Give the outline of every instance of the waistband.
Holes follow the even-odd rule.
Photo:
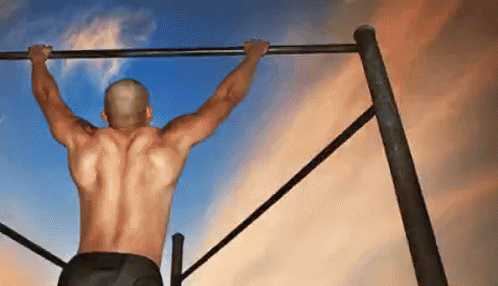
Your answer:
[[[125,259],[131,262],[135,261],[146,264],[160,272],[160,270],[156,263],[146,256],[129,253],[107,252],[87,252],[83,253],[80,253],[76,255],[69,261],[68,266],[75,263],[78,264],[88,262],[96,263],[100,265],[110,267],[108,268],[120,267],[124,263]]]

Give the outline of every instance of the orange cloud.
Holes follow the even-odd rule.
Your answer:
[[[377,124],[371,122],[268,211],[186,280],[185,285],[377,285],[416,285],[416,279],[387,162]],[[465,248],[476,229],[460,221],[459,210],[473,208],[484,198],[496,197],[497,181],[488,175],[497,173],[496,167],[486,168],[486,177],[470,170],[458,173],[449,169],[448,162],[458,157],[459,153],[469,150],[472,133],[460,130],[471,130],[472,120],[462,121],[461,117],[468,114],[467,103],[487,90],[497,74],[497,57],[491,48],[473,56],[479,60],[453,65],[452,60],[435,62],[452,50],[436,49],[452,39],[452,47],[463,45],[464,37],[458,41],[447,36],[449,27],[455,29],[459,19],[455,16],[463,13],[460,1],[418,1],[379,1],[373,13],[362,6],[365,2],[355,1],[336,11],[338,17],[327,27],[332,35],[352,34],[354,29],[343,31],[347,27],[371,23],[375,28],[413,155],[449,282],[463,285],[474,274],[461,267],[465,258],[452,254]],[[368,107],[371,103],[360,58],[356,55],[338,65],[315,59],[310,65],[296,58],[294,69],[289,74],[289,84],[295,79],[302,83],[318,74],[320,79],[305,85],[303,94],[286,94],[289,100],[300,99],[295,105],[277,107],[269,112],[276,115],[268,126],[251,129],[246,136],[257,136],[262,140],[248,152],[247,161],[238,169],[233,180],[226,182],[227,189],[216,190],[221,194],[211,207],[214,216],[208,217],[194,258],[199,258],[249,215]],[[492,254],[481,253],[475,263],[493,272],[485,261],[493,261]],[[484,286],[492,282],[492,275],[480,270],[480,276],[474,279]],[[474,186],[457,188],[449,183],[456,178]],[[461,223],[466,229],[447,228],[449,224]],[[489,241],[487,247],[496,248],[496,243]],[[343,19],[353,22],[341,26]],[[482,220],[489,222],[494,218],[489,216]],[[424,77],[425,82],[419,82],[418,76]],[[488,203],[488,214],[493,212]]]

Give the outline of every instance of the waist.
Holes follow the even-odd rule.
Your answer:
[[[68,264],[75,265],[73,264],[79,265],[87,263],[95,264],[100,267],[111,268],[116,268],[120,266],[125,259],[132,263],[136,263],[150,267],[154,268],[156,271],[160,272],[160,266],[153,260],[149,257],[133,253],[110,252],[108,251],[94,251],[92,252],[85,252],[79,253],[72,258]]]
[[[112,253],[127,254],[139,256],[144,257],[152,261],[158,268],[161,265],[162,255],[164,243],[156,243],[152,244],[150,241],[145,243],[129,242],[122,241],[118,244],[109,244],[104,242],[104,241],[86,240],[82,238],[80,244],[77,254],[102,253]]]

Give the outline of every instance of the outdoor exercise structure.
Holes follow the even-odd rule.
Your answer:
[[[405,134],[385,67],[375,35],[375,29],[369,25],[363,25],[353,33],[356,44],[326,45],[269,46],[267,55],[333,53],[359,53],[366,76],[373,103],[365,112],[282,187],[246,219],[192,266],[182,273],[183,242],[185,237],[180,233],[173,234],[172,253],[171,286],[180,286],[182,282],[264,213],[361,128],[375,115],[377,119],[395,190],[418,284],[435,286],[448,285],[447,280],[438,250],[434,234]],[[76,58],[150,57],[209,56],[221,56],[244,55],[244,47],[225,48],[151,49],[114,50],[53,51],[49,59]],[[0,223],[0,231],[14,240],[57,265],[64,268],[66,263],[60,259],[6,226]],[[28,52],[6,52],[0,54],[1,60],[21,60],[28,59]]]

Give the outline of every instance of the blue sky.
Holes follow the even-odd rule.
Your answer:
[[[60,163],[66,161],[66,151],[50,135],[46,122],[30,90],[30,66],[13,62],[1,62],[4,81],[4,94],[9,95],[3,112],[2,139],[7,152],[2,153],[8,160],[15,161],[17,170],[30,170],[30,176],[21,180],[38,187],[12,192],[18,195],[23,191],[34,196],[49,209],[69,215],[75,216],[74,207],[77,201],[74,191],[62,191],[73,188],[66,165]],[[212,95],[218,84],[239,61],[241,57],[185,58],[172,59],[156,58],[132,59],[115,78],[130,77],[139,80],[148,88],[154,113],[153,126],[161,127],[177,116],[193,112]],[[254,5],[251,14],[245,14],[242,7],[235,4],[228,4],[204,8],[202,4],[196,10],[188,4],[163,6],[153,2],[142,2],[140,6],[146,6],[154,13],[147,25],[152,21],[156,22],[157,27],[146,48],[213,46],[240,46],[246,39],[259,37],[277,44],[277,38],[260,29],[251,29],[249,24],[237,25],[236,20],[247,21],[251,18],[264,19],[262,12],[271,13]],[[225,144],[233,140],[240,140],[238,144],[229,144],[242,147],[252,141],[243,137],[245,125],[250,125],[255,117],[240,116],[240,112],[249,108],[256,110],[265,104],[265,100],[244,101],[232,116],[220,129],[213,138],[204,143],[203,148],[195,148],[191,155],[185,172],[179,184],[175,201],[175,208],[192,210],[191,205],[205,201],[213,184],[222,171],[215,167],[202,168],[202,162],[210,162],[217,166],[217,160],[226,161]],[[49,68],[59,86],[62,96],[75,115],[84,117],[98,127],[106,126],[100,117],[100,112],[103,108],[103,93],[91,81],[88,70],[75,69],[65,82],[58,76],[59,71],[56,66]],[[77,12],[94,6],[74,1],[69,7],[65,2],[51,2],[47,5],[37,2],[29,3],[28,18],[33,22],[48,18],[70,17]],[[264,84],[279,78],[277,72],[266,62],[261,63],[251,91],[251,97],[264,99],[272,87]],[[25,35],[30,39],[17,47],[10,46],[10,50],[24,50],[32,44],[42,43],[34,30]],[[202,207],[183,214],[178,219],[191,219],[202,214]],[[102,8],[102,15],[119,6],[123,6],[132,11],[133,4],[120,1],[119,5]],[[194,178],[199,178],[203,181],[198,183],[202,188],[189,186],[185,184]],[[15,183],[12,179],[7,180],[8,174],[2,172],[2,182]],[[286,13],[283,7],[274,7],[273,13]],[[183,199],[181,194],[194,192],[198,195]],[[171,220],[171,227],[177,224],[182,225],[186,222]],[[61,199],[72,203],[68,205],[60,205]],[[44,42],[53,45],[55,50],[60,49],[54,42]],[[215,9],[220,13],[207,13]],[[252,35],[248,37],[247,30],[252,31]]]
[[[259,38],[274,44],[297,44],[282,41],[278,28],[299,20],[292,17],[300,8],[298,3],[281,5],[275,2],[270,5],[261,3],[197,2],[170,3],[154,1],[142,1],[139,6],[133,1],[111,2],[65,1],[25,2],[18,11],[21,20],[12,19],[0,30],[9,41],[3,41],[0,48],[5,51],[25,51],[30,46],[36,44],[52,45],[54,50],[65,49],[63,33],[68,26],[90,24],[97,18],[119,13],[139,15],[139,10],[145,14],[143,19],[131,19],[127,28],[123,29],[121,37],[135,43],[127,48],[219,47],[240,46],[247,40]],[[66,149],[52,138],[42,113],[33,96],[30,84],[30,64],[18,61],[2,61],[0,71],[3,80],[0,134],[2,141],[0,153],[0,176],[2,199],[2,221],[55,254],[67,261],[75,253],[79,236],[79,208],[77,192],[67,168]],[[195,111],[211,96],[220,82],[238,63],[242,57],[216,57],[212,58],[158,58],[130,59],[110,80],[102,82],[98,75],[92,74],[89,59],[69,70],[67,77],[62,75],[62,62],[49,63],[49,70],[57,82],[63,98],[75,115],[85,118],[98,127],[107,126],[99,116],[103,106],[103,88],[111,82],[126,77],[137,79],[148,88],[154,113],[153,126],[161,127],[177,116]],[[264,59],[260,64],[247,100],[241,103],[214,136],[192,151],[175,193],[166,249],[171,248],[171,237],[176,231],[188,236],[200,224],[219,178],[226,176],[228,165],[237,165],[244,157],[243,149],[259,139],[246,136],[247,129],[268,116],[259,111],[278,98],[272,98],[272,91],[283,85],[278,70],[271,60]],[[37,221],[28,226],[16,223],[9,225],[9,213],[22,213],[26,208],[32,209]],[[317,12],[331,7],[322,3],[304,13],[300,10],[299,15],[318,24],[322,20]],[[15,206],[10,200],[20,200],[24,206]],[[113,48],[104,43],[92,48]],[[50,245],[44,241],[53,241],[56,236],[58,243]],[[147,41],[136,41],[137,36],[144,36]],[[325,38],[322,43],[330,42]]]
[[[275,45],[353,43],[352,33],[365,22],[374,26],[401,115],[450,285],[497,285],[498,246],[496,242],[498,178],[496,77],[498,73],[495,3],[491,1],[403,0],[394,2],[349,0],[335,1],[154,2],[40,1],[0,1],[0,51],[26,51],[31,44],[51,44],[55,49],[209,47],[241,46],[244,41],[258,37]],[[261,60],[249,94],[211,138],[193,148],[175,192],[161,270],[166,286],[170,276],[171,236],[178,232],[185,234],[184,271],[257,208],[365,110],[371,103],[358,55],[317,55],[313,56],[268,56]],[[416,285],[415,275],[377,125],[375,118],[279,202],[189,278],[184,285]],[[66,150],[53,139],[30,87],[30,64],[26,61],[0,61],[0,221],[66,261],[76,253],[79,241],[79,207],[77,191],[67,168]],[[49,67],[70,110],[99,127],[106,126],[100,117],[105,87],[116,80],[127,77],[141,81],[148,89],[154,113],[153,126],[161,127],[177,116],[196,111],[212,94],[221,80],[238,64],[242,57],[214,57],[206,58],[162,58],[48,61]],[[53,285],[62,269],[0,235],[0,285]]]

